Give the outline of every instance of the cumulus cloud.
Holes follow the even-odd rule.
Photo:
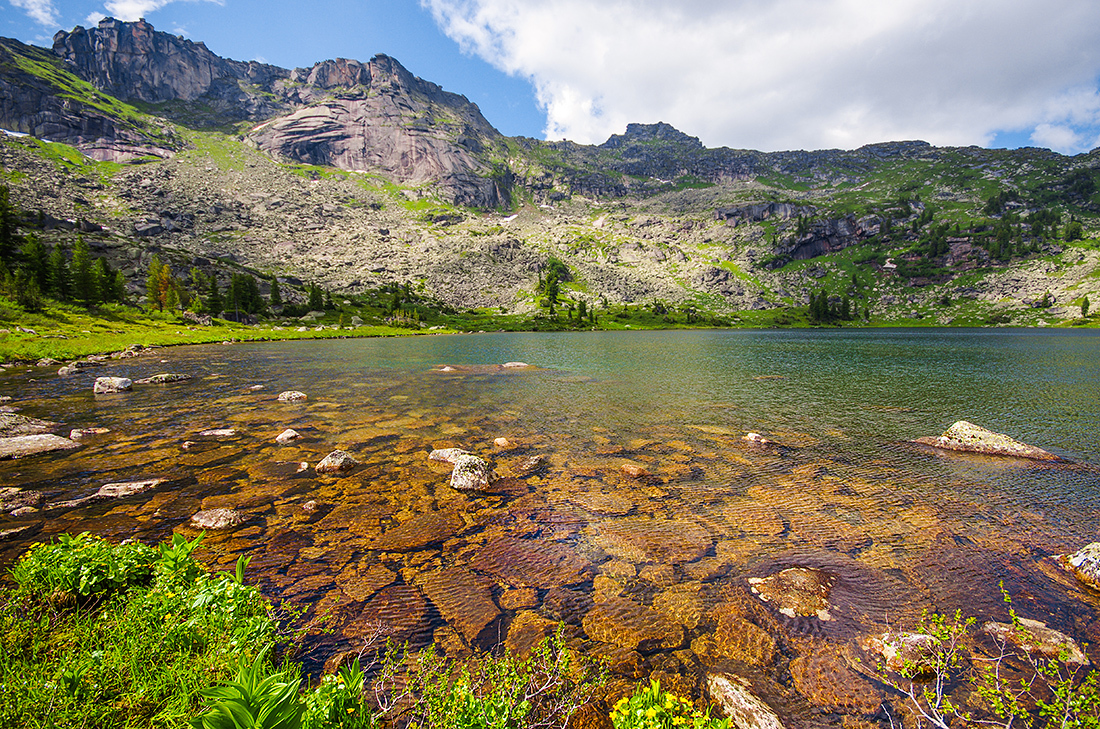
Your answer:
[[[12,6],[22,10],[32,19],[39,24],[52,28],[58,24],[58,13],[51,0],[9,0]]]
[[[176,0],[108,0],[105,4],[107,15],[123,21],[135,21],[146,16],[150,13],[170,4]],[[223,0],[204,0],[210,2],[214,2],[219,5],[223,4]]]
[[[940,145],[988,144],[999,130],[1032,131],[1034,141],[1074,152],[1097,136],[1096,82],[1100,74],[1100,3],[1071,0],[828,0],[695,0],[689,3],[664,0],[421,0],[442,30],[465,49],[508,73],[530,79],[547,117],[546,136],[595,143],[624,130],[626,123],[664,121],[701,138],[707,145],[767,149],[851,147],[884,140],[921,139]]]

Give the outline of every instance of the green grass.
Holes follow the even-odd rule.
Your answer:
[[[120,351],[132,345],[159,346],[211,343],[225,341],[257,341],[351,337],[405,336],[416,333],[409,329],[379,325],[334,331],[331,327],[340,324],[339,312],[308,326],[305,332],[298,331],[300,321],[284,327],[271,322],[253,326],[215,320],[214,326],[204,327],[180,320],[177,316],[158,313],[143,313],[132,307],[111,305],[88,311],[81,306],[52,303],[41,313],[27,313],[0,297],[0,328],[8,331],[0,331],[0,362],[33,361],[48,357],[60,360],[74,359],[88,355]],[[17,331],[17,326],[33,330],[34,334]],[[330,327],[323,331],[314,331],[319,324]],[[344,320],[350,322],[350,314]]]

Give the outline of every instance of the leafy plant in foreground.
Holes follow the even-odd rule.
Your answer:
[[[223,685],[201,690],[199,694],[210,701],[208,710],[191,722],[194,729],[300,729],[305,708],[298,696],[300,681],[296,672],[292,670],[268,672],[266,650],[260,652],[251,663],[240,662],[236,679]]]
[[[86,532],[74,537],[68,534],[61,534],[55,542],[34,544],[12,571],[13,578],[22,589],[48,596],[60,593],[87,598],[94,596],[101,597],[136,586],[148,585],[151,581],[157,552],[152,548],[138,542],[116,545]]]
[[[730,719],[711,718],[708,713],[697,712],[689,700],[661,690],[659,681],[653,679],[649,686],[639,689],[633,696],[620,699],[611,713],[610,717],[616,729],[671,729],[682,726],[694,729],[729,729]]]

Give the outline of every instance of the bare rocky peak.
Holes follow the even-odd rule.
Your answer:
[[[613,135],[600,147],[608,149],[618,149],[631,143],[656,141],[669,142],[684,145],[694,149],[703,149],[703,143],[696,137],[690,136],[663,122],[652,124],[646,124],[634,123],[628,124],[625,133],[621,135]]]
[[[106,93],[123,100],[138,100],[153,103],[177,99],[190,101],[207,94],[219,79],[231,79],[265,87],[290,74],[287,70],[261,63],[233,61],[217,56],[202,44],[155,30],[152,25],[142,20],[132,23],[105,18],[94,28],[76,27],[72,32],[60,31],[54,36],[53,49],[74,73]]]

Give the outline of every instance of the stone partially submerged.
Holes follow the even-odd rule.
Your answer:
[[[315,467],[315,471],[320,474],[341,474],[350,472],[360,465],[358,461],[345,451],[339,450],[335,450],[330,453]]]
[[[913,442],[939,449],[987,455],[1020,458],[1043,461],[1062,462],[1063,458],[1039,448],[1017,441],[1006,435],[994,432],[966,421],[957,421],[939,437],[920,437]]]
[[[93,388],[94,394],[109,394],[132,390],[133,385],[133,381],[128,378],[118,377],[100,377],[96,379]]]
[[[450,483],[452,488],[462,491],[474,491],[487,489],[496,478],[496,475],[487,461],[467,451],[455,448],[433,450],[429,455],[429,459],[453,464],[454,468],[452,472]]]
[[[1073,574],[1079,581],[1095,590],[1100,590],[1100,542],[1095,542],[1086,546],[1074,554],[1061,556],[1058,561]]]
[[[1060,631],[1050,628],[1043,622],[1025,618],[1018,618],[1018,625],[1006,623],[988,622],[983,625],[983,631],[991,637],[1003,643],[1010,644],[1031,655],[1037,654],[1048,659],[1056,659],[1070,666],[1086,666],[1091,663],[1085,654],[1074,640]]]
[[[0,438],[0,460],[15,459],[63,450],[68,450],[79,448],[81,444],[67,438],[51,434],[39,434]]]
[[[11,436],[36,435],[48,433],[59,427],[59,423],[37,419],[12,413],[0,412],[0,436]]]

